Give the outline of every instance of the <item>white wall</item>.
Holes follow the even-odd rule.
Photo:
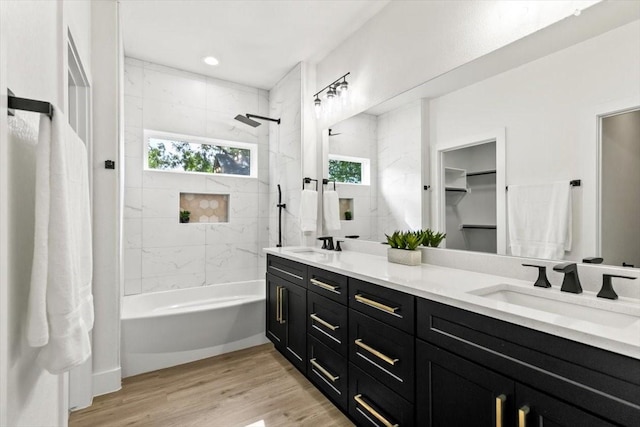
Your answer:
[[[377,201],[378,219],[376,240],[385,241],[385,234],[389,234],[396,230],[422,230],[422,178],[421,174],[422,162],[422,102],[418,100],[384,114],[378,116],[378,136],[377,147],[378,169],[378,192]]]
[[[18,112],[9,129],[5,108],[6,88],[11,88],[17,96],[48,101],[58,106],[61,113],[66,110],[67,88],[66,56],[68,31],[72,33],[87,75],[91,78],[91,21],[87,19],[91,10],[90,2],[71,2],[5,1],[0,7],[0,93],[3,100],[0,115],[0,133],[3,147],[0,203],[3,207],[0,235],[3,277],[0,281],[2,305],[0,322],[3,326],[1,362],[0,425],[27,426],[67,425],[68,375],[51,375],[39,367],[35,360],[38,351],[26,345],[23,334],[33,251],[34,191],[35,163],[34,156],[39,117],[34,113]]]
[[[124,252],[125,295],[256,279],[258,275],[259,234],[266,235],[266,221],[262,206],[266,200],[268,176],[268,124],[253,128],[233,119],[238,114],[268,115],[268,95],[266,91],[126,57],[125,72],[125,169]],[[233,177],[143,170],[145,149],[144,129],[217,139],[257,144],[258,177]],[[179,224],[179,192],[230,194],[229,222],[210,224],[199,223]]]
[[[282,196],[282,202],[287,205],[282,215],[282,236],[283,246],[301,245],[304,240],[301,231],[299,219],[303,161],[302,156],[302,93],[305,75],[305,64],[299,63],[272,88],[269,93],[269,116],[273,118],[281,118],[281,124],[269,123],[269,202],[264,213],[269,220],[268,246],[275,246],[278,241],[278,211],[276,207],[278,200],[277,184],[281,184]],[[266,263],[260,262],[263,267]]]
[[[583,9],[598,1],[459,1],[392,1],[357,31],[317,64],[317,89],[322,88],[346,72],[350,72],[350,103],[339,111],[322,119],[322,128],[365,110],[393,96],[497,49],[571,15],[578,8]],[[310,96],[305,101],[312,104],[313,100]]]
[[[640,104],[640,59],[640,22],[636,21],[597,37],[460,90],[433,100],[431,104],[431,140],[438,144],[462,139],[471,135],[481,134],[499,127],[506,127],[507,184],[523,184],[561,180],[582,179],[582,187],[573,189],[573,250],[566,255],[567,259],[577,260],[596,254],[596,135],[590,131],[596,120],[594,111],[602,104],[615,100],[633,98]]]
[[[119,159],[120,119],[118,78],[121,64],[119,62],[118,6],[114,0],[92,2],[92,66],[94,82],[93,89],[93,193],[94,207],[93,212],[94,274],[93,293],[94,297],[95,319],[93,334],[93,347],[94,395],[102,394],[120,389],[120,276],[121,272],[118,247],[120,242],[120,223],[118,214],[120,210],[120,183],[122,168]],[[115,170],[104,169],[104,160],[113,160],[117,161]]]

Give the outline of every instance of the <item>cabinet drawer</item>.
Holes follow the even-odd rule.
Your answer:
[[[414,408],[412,404],[387,388],[354,365],[349,363],[349,397],[348,402],[349,414],[356,422],[360,426],[394,426],[407,427],[414,426]]]
[[[349,360],[399,394],[409,401],[414,401],[415,368],[414,363],[414,354],[415,342],[414,337],[367,316],[350,309],[349,316]]]
[[[366,314],[385,323],[402,330],[410,334],[414,334],[414,296],[355,279],[349,278],[349,306],[354,309]]]
[[[308,338],[308,361],[307,372],[311,381],[337,404],[342,410],[347,411],[348,366],[346,358],[336,353],[332,350],[310,335]]]
[[[267,257],[267,272],[284,279],[295,284],[307,288],[307,266],[303,264],[286,259],[275,256],[269,254]]]
[[[348,295],[347,277],[339,274],[309,266],[308,269],[308,276],[309,280],[308,284],[308,288],[317,293],[342,304],[347,305]]]
[[[308,326],[307,331],[316,338],[335,351],[345,357],[348,355],[347,334],[348,323],[347,318],[348,308],[312,292],[308,292],[307,299]]]

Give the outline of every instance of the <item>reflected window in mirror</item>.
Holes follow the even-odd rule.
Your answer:
[[[370,185],[370,160],[366,158],[334,155],[330,154],[328,157],[328,176],[330,181],[334,181],[337,183],[343,183],[365,185]]]

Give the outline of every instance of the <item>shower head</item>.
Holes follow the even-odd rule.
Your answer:
[[[249,118],[243,115],[238,115],[234,118],[237,120],[242,122],[243,123],[253,127],[256,127],[261,125],[262,124]]]
[[[277,119],[270,118],[247,113],[246,115],[240,115],[240,114],[235,117],[235,119],[242,122],[243,123],[253,127],[257,127],[258,126],[262,124],[252,119],[253,118],[270,121],[277,122],[275,123],[280,124],[281,120],[279,118]]]

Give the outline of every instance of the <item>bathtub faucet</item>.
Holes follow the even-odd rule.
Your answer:
[[[328,236],[324,237],[320,237],[317,239],[323,241],[322,249],[329,250],[334,250],[334,246],[333,237],[331,236]]]

